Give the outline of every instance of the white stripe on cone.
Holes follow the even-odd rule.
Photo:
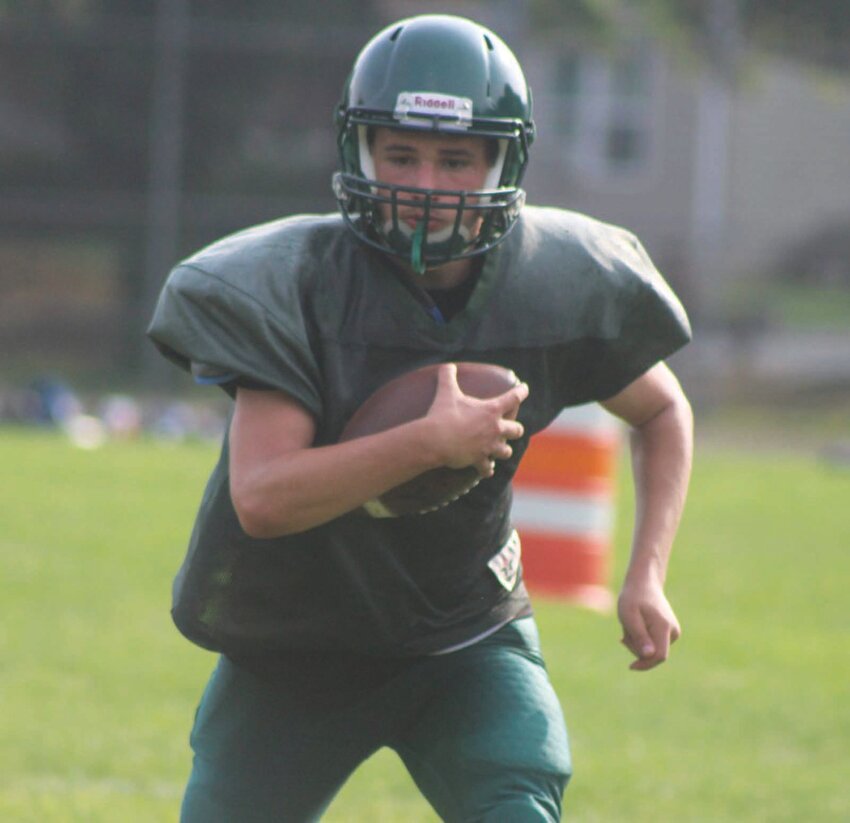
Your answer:
[[[562,431],[579,434],[608,436],[616,434],[620,429],[622,425],[619,420],[596,403],[591,403],[572,407],[564,409],[544,431]]]
[[[614,520],[613,502],[609,496],[576,496],[515,488],[512,511],[513,523],[522,535],[523,528],[540,530],[560,534],[575,534],[605,538],[609,536]]]

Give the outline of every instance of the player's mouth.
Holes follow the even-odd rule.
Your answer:
[[[402,222],[412,229],[416,229],[424,218],[424,213],[409,213],[402,216]],[[426,228],[430,232],[438,230],[446,225],[447,221],[442,219],[436,218],[430,213]]]

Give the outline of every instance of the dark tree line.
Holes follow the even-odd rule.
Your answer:
[[[158,283],[176,259],[220,234],[288,212],[335,208],[329,185],[336,158],[331,116],[350,62],[365,38],[380,25],[368,1],[308,4],[289,0],[40,0],[25,4],[0,1],[0,112],[7,125],[0,132],[0,235],[84,237],[117,249],[125,318],[120,324],[127,338],[118,348],[130,366],[143,366],[148,352],[141,335]]]
[[[818,65],[841,70],[850,69],[850,7],[845,0],[530,0],[535,23],[540,32],[573,30],[600,43],[609,42],[639,26],[678,47],[689,50],[692,54],[713,60],[717,56],[718,36],[737,38],[740,42],[768,52],[778,53]]]
[[[303,186],[304,161],[273,146],[274,133],[292,133],[287,146],[297,145],[298,135],[330,124],[334,83],[345,71],[360,36],[371,31],[368,2],[350,3],[322,4],[260,0],[235,3],[222,0],[183,1],[188,21],[184,47],[183,181],[188,191],[203,193],[234,191],[272,193],[284,183]],[[0,181],[7,186],[85,187],[102,190],[137,191],[148,183],[157,6],[154,0],[35,0],[22,9],[19,3],[0,2],[0,73],[11,81],[3,85],[16,113],[34,112],[39,123],[56,131],[49,146],[22,140],[0,157]]]
[[[303,192],[306,184],[303,161],[285,151],[327,124],[336,78],[343,75],[359,43],[383,21],[367,0],[313,3],[289,0],[180,0],[190,20],[186,44],[183,176],[190,192],[251,191],[270,194],[286,182]],[[137,189],[147,183],[156,14],[169,0],[31,0],[27,4],[0,0],[0,71],[7,81],[3,92],[16,104],[14,109],[32,108],[46,129],[51,123],[58,131],[52,151],[40,151],[39,140],[0,156],[0,180],[7,185],[86,186],[122,190]],[[850,67],[850,6],[842,0],[531,0],[532,17],[540,32],[569,28],[601,43],[640,24],[678,45],[722,62],[739,41],[831,66]],[[274,134],[291,134],[288,145],[275,147]]]

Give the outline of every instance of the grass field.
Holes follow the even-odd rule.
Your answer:
[[[671,570],[668,589],[685,631],[668,664],[649,674],[629,673],[615,619],[549,600],[535,604],[549,666],[570,725],[576,773],[566,799],[567,819],[579,821],[850,821],[847,757],[850,737],[850,467],[830,466],[805,452],[776,455],[712,448],[699,450],[691,496]],[[6,429],[0,435],[0,821],[174,821],[189,765],[188,732],[195,705],[214,658],[181,640],[168,617],[170,580],[182,556],[194,510],[216,450],[206,444],[116,443],[92,452],[75,449],[57,435]],[[333,823],[435,820],[392,754],[383,752],[365,764],[339,795],[326,819]],[[617,547],[625,545],[630,499],[625,482],[621,494]],[[622,570],[622,548],[617,549],[614,565]]]

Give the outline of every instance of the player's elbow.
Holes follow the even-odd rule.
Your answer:
[[[258,490],[231,482],[231,498],[238,521],[245,534],[254,539],[269,539],[286,535],[300,530],[280,501],[272,501]]]
[[[676,393],[671,401],[671,414],[675,421],[676,426],[682,434],[683,438],[689,442],[693,440],[694,420],[694,416],[693,409],[687,397],[682,390]]]
[[[254,539],[269,539],[280,535],[279,530],[275,528],[268,515],[261,507],[254,504],[250,501],[241,500],[234,498],[233,502],[238,521],[245,534]]]
[[[655,431],[674,431],[680,433],[683,437],[688,438],[692,437],[694,423],[692,406],[677,380],[669,373],[669,379],[666,384],[661,386],[653,406],[648,407],[647,413],[644,419],[634,422],[633,427],[638,430]]]

